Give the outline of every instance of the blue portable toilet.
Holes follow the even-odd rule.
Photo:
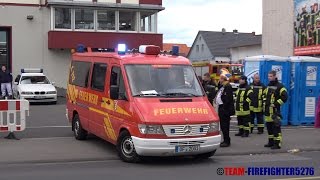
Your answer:
[[[315,122],[316,103],[320,92],[320,58],[309,57],[303,56],[297,56],[295,57],[290,57],[292,65],[292,69],[291,96],[292,96],[290,104],[290,114],[289,123],[293,125],[313,125]]]
[[[254,74],[258,73],[260,76],[261,82],[262,82],[266,85],[268,85],[269,81],[268,80],[268,72],[272,70],[276,71],[279,82],[283,83],[286,88],[288,92],[288,94],[290,94],[290,90],[291,68],[290,58],[286,57],[282,57],[269,55],[262,55],[260,56],[254,56],[245,58],[245,66],[244,64],[245,70],[245,75],[249,77],[248,78],[250,83],[254,80],[253,79]],[[287,103],[284,104],[281,108],[281,113],[283,117],[282,121],[282,125],[288,125],[289,109],[289,103],[290,95]]]

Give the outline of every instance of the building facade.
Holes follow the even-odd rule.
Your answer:
[[[206,61],[212,63],[235,63],[239,61],[244,55],[256,55],[257,53],[261,53],[261,35],[257,35],[254,33],[239,33],[236,29],[232,32],[226,32],[224,28],[222,31],[199,31],[192,46],[188,55],[189,59],[194,62],[201,61]]]
[[[137,48],[142,44],[153,44],[162,47],[163,37],[157,30],[157,13],[165,8],[162,7],[162,0],[55,0],[0,0],[0,65],[6,65],[12,70],[14,77],[18,74],[22,68],[43,68],[46,75],[53,81],[57,87],[65,88],[67,83],[67,77],[69,64],[71,56],[71,49],[76,47],[79,44],[95,48],[116,48],[118,44],[123,43],[127,45],[128,49]]]
[[[263,26],[262,35],[263,33],[262,42],[262,49],[263,54],[267,54],[281,56],[290,56],[294,55],[294,12],[295,14],[294,7],[294,1],[301,1],[299,0],[263,0]]]

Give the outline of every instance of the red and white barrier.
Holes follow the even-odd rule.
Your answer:
[[[29,101],[20,99],[18,100],[0,100],[0,132],[8,132],[12,133],[16,131],[21,131],[25,130],[26,126],[26,116],[29,116]],[[18,111],[20,115],[18,117]]]

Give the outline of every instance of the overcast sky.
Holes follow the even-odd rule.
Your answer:
[[[158,22],[158,29],[159,33],[163,33],[165,43],[183,43],[191,46],[199,30],[214,31],[220,31],[224,27],[227,31],[231,31],[236,28],[240,32],[251,32],[255,31],[258,35],[262,33],[262,0],[163,0],[163,5],[166,9],[159,13]]]

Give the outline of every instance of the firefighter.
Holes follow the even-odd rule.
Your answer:
[[[253,83],[250,85],[253,91],[253,97],[252,102],[250,107],[251,113],[251,132],[252,134],[255,124],[255,118],[257,118],[258,135],[259,134],[263,134],[264,128],[263,109],[263,92],[265,88],[265,84],[261,83],[259,74],[255,74],[253,78]]]
[[[202,85],[207,95],[209,101],[213,106],[213,101],[215,97],[218,90],[218,88],[216,84],[211,78],[209,73],[205,73],[203,78],[203,82]]]
[[[239,84],[240,82],[239,88],[236,92],[236,104],[235,102],[236,108],[236,113],[238,121],[239,131],[235,136],[247,137],[249,136],[250,128],[250,122],[251,118],[250,111],[250,106],[252,99],[253,92],[247,81],[247,77],[243,75],[243,76],[240,77]]]
[[[266,124],[268,132],[268,143],[264,146],[267,147],[271,147],[271,149],[280,149],[281,147],[282,140],[281,127],[281,119],[282,117],[280,111],[280,107],[286,102],[288,97],[286,89],[282,83],[278,82],[278,80],[276,77],[276,71],[270,71],[268,74],[269,83],[263,94],[264,108],[264,112]]]

